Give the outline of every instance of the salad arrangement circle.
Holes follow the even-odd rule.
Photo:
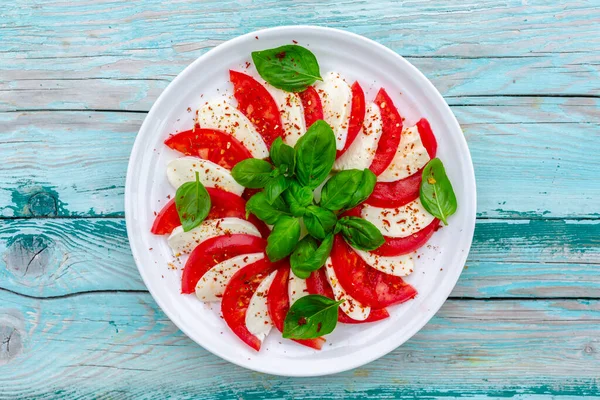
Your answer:
[[[338,72],[321,73],[317,58],[309,50],[296,44],[251,53],[259,78],[237,71],[229,71],[235,102],[208,100],[197,109],[194,128],[170,136],[164,144],[184,155],[167,164],[167,178],[177,192],[157,215],[151,230],[154,234],[165,235],[175,257],[187,257],[181,280],[181,295],[194,294],[202,302],[221,302],[221,311],[226,324],[245,344],[258,351],[273,326],[286,338],[319,351],[338,323],[372,323],[389,317],[388,307],[411,300],[418,292],[401,278],[415,272],[415,253],[457,210],[457,200],[441,160],[436,157],[437,141],[426,118],[409,128],[383,87],[369,103],[358,81],[349,85]]]

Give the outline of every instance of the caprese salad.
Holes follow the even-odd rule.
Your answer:
[[[256,351],[274,326],[287,338],[314,349],[320,349],[338,322],[350,324],[369,323],[389,318],[388,307],[408,301],[418,295],[415,289],[401,278],[415,271],[415,253],[457,209],[457,201],[441,160],[436,157],[437,141],[426,118],[408,127],[389,95],[382,87],[371,102],[367,100],[359,82],[348,83],[340,72],[321,73],[316,57],[306,48],[293,44],[251,53],[258,75],[231,70],[229,75],[234,94],[228,99],[204,101],[196,111],[194,128],[169,136],[164,144],[183,155],[168,163],[166,174],[176,193],[157,215],[151,230],[156,235],[165,235],[175,258],[186,257],[180,289],[183,295],[194,294],[201,302],[220,302],[223,320],[238,337]]]

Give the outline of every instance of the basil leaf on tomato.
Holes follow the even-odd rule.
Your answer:
[[[264,188],[267,183],[270,179],[273,171],[273,166],[267,161],[259,159],[249,158],[237,163],[233,168],[231,172],[234,179],[241,185],[247,188],[254,188],[252,189]]]
[[[295,146],[296,154],[296,177],[301,184],[310,188],[315,189],[325,180],[334,164],[336,155],[336,146],[334,134],[329,124],[322,120],[316,121],[298,141]]]
[[[246,212],[253,214],[258,218],[266,223],[271,225],[275,224],[280,217],[285,216],[289,216],[289,211],[286,205],[280,197],[278,198],[271,204],[267,201],[265,191],[254,194],[246,203]]]
[[[188,232],[201,224],[204,219],[208,216],[211,206],[211,199],[206,189],[199,179],[199,173],[195,172],[196,180],[193,182],[186,182],[177,189],[175,200],[176,207],[184,232]]]
[[[306,279],[310,276],[311,272],[317,270],[324,265],[332,249],[334,236],[330,233],[319,246],[316,240],[310,236],[304,237],[297,245],[290,257],[290,265],[293,273],[300,278]]]
[[[447,175],[442,161],[438,158],[433,158],[424,168],[422,174],[422,179],[420,189],[420,199],[423,206],[430,214],[443,221],[445,225],[448,225],[447,218],[456,212],[457,208],[457,200],[451,183]]]
[[[337,222],[337,216],[332,211],[316,206],[312,205],[307,207],[303,219],[306,228],[309,234],[317,239],[322,240],[331,232],[332,232]]]
[[[338,222],[338,225],[345,240],[353,247],[360,250],[369,251],[375,250],[383,244],[385,240],[378,228],[370,222],[362,218],[350,216],[341,218]]]
[[[301,231],[300,222],[298,218],[287,216],[280,216],[275,223],[272,231],[267,240],[266,252],[269,259],[273,262],[279,261],[292,253],[299,240]]]
[[[284,338],[297,339],[309,339],[316,338],[331,333],[336,327],[338,315],[338,308],[345,300],[336,301],[324,296],[312,294],[302,297],[292,304],[285,318],[282,335]]]
[[[252,58],[259,75],[266,81],[274,87],[290,92],[301,92],[318,80],[322,80],[318,62],[314,54],[304,47],[297,45],[285,45],[279,47],[265,50],[252,52]]]
[[[270,151],[270,157],[274,165],[280,169],[280,170],[285,176],[290,177],[293,175],[295,167],[296,159],[295,149],[292,147],[284,143],[280,136],[279,138],[278,136],[271,146]]]
[[[326,182],[323,188],[319,205],[324,208],[334,211],[353,208],[367,199],[373,191],[376,181],[376,176],[368,169],[363,170],[351,169],[339,172]]]
[[[266,185],[264,189],[265,197],[269,204],[273,204],[288,187],[289,185],[289,180],[283,174],[278,176],[270,179]]]

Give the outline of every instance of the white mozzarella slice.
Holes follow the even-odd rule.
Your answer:
[[[306,280],[298,277],[290,270],[288,285],[288,294],[289,302],[290,306],[294,304],[297,300],[309,294],[306,282]]]
[[[248,331],[254,335],[262,342],[269,333],[273,325],[271,318],[268,312],[267,299],[268,291],[277,272],[275,270],[260,283],[256,291],[251,298],[247,311],[246,310],[245,323]]]
[[[371,308],[368,306],[364,306],[345,292],[339,283],[332,264],[331,258],[328,258],[325,265],[326,269],[326,275],[334,294],[334,296],[337,301],[341,300],[345,300],[340,306],[343,312],[351,318],[358,321],[362,321],[368,318]]]
[[[341,151],[344,147],[346,142],[351,111],[352,95],[351,87],[345,81],[338,72],[330,72],[324,76],[322,81],[317,81],[314,86],[320,97],[323,110],[324,119],[332,128],[336,138],[336,149]]]
[[[422,142],[417,126],[407,128],[403,129],[399,145],[392,161],[385,171],[377,177],[377,181],[384,182],[391,182],[403,179],[416,173],[428,163],[430,158]]]
[[[380,256],[373,253],[356,249],[353,249],[368,265],[384,273],[401,277],[406,276],[412,273],[414,269],[414,258],[416,254],[415,252],[404,255],[396,256]]]
[[[238,270],[247,265],[251,264],[264,258],[264,253],[251,253],[237,256],[226,260],[213,266],[210,270],[205,273],[196,285],[195,294],[199,300],[206,302],[220,301],[227,285],[232,277]]]
[[[244,187],[237,183],[231,174],[230,171],[210,161],[197,158],[197,157],[188,156],[175,159],[170,162],[167,167],[167,177],[172,186],[177,189],[183,184],[187,182],[193,182],[196,180],[195,173],[199,171],[199,178],[201,183],[206,187],[214,187],[240,195],[244,192]]]
[[[424,209],[420,200],[418,199],[398,208],[382,208],[365,205],[361,211],[361,216],[368,221],[374,224],[384,236],[396,238],[400,238],[407,237],[420,231],[432,222],[435,218]]]
[[[247,148],[254,158],[265,159],[269,154],[268,149],[262,137],[248,118],[235,107],[223,100],[221,101],[213,101],[202,105],[198,110],[196,120],[201,128],[214,129],[224,131],[230,134],[243,144]]]
[[[248,234],[261,237],[261,235],[257,228],[251,223],[243,219],[227,217],[219,219],[205,220],[197,227],[185,233],[182,226],[175,228],[168,239],[168,243],[173,252],[176,256],[192,252],[195,247],[204,241],[217,236],[236,234]]]
[[[284,136],[283,139],[285,143],[293,147],[299,139],[306,131],[303,107],[299,96],[295,93],[287,92],[269,85],[268,83],[264,83],[264,85],[275,101],[278,107],[280,114],[284,132]]]
[[[336,161],[333,168],[336,170],[357,169],[363,170],[370,166],[374,159],[382,132],[382,122],[380,108],[374,103],[370,103],[367,108],[363,127],[350,147]]]

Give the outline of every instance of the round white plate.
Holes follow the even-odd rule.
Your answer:
[[[127,230],[133,255],[141,275],[151,294],[168,317],[188,336],[204,348],[230,362],[256,371],[285,376],[315,376],[336,373],[357,367],[379,358],[404,343],[431,319],[450,294],[466,261],[474,231],[476,204],[475,179],[469,151],[459,125],[447,104],[431,83],[414,67],[400,56],[382,45],[360,36],[340,30],[308,26],[274,28],[246,34],[218,46],[199,58],[178,75],[157,100],[142,125],[133,148],[128,168],[125,196]],[[256,352],[240,341],[228,328],[219,315],[219,306],[203,304],[192,295],[181,295],[180,290],[181,265],[175,264],[165,237],[151,234],[150,230],[155,215],[174,193],[166,178],[166,163],[180,155],[166,147],[163,143],[168,134],[192,128],[194,112],[203,101],[232,93],[227,71],[231,68],[257,75],[252,66],[247,67],[251,52],[293,43],[308,47],[317,56],[322,74],[330,71],[340,72],[350,83],[358,79],[370,102],[380,87],[385,88],[409,126],[422,117],[428,118],[438,142],[438,156],[444,163],[455,190],[458,201],[458,212],[449,219],[449,226],[436,232],[415,263],[415,272],[406,279],[417,288],[419,294],[414,300],[389,308],[391,317],[381,322],[359,325],[338,325],[321,351],[312,350],[285,339],[274,329],[264,343],[260,352]]]

